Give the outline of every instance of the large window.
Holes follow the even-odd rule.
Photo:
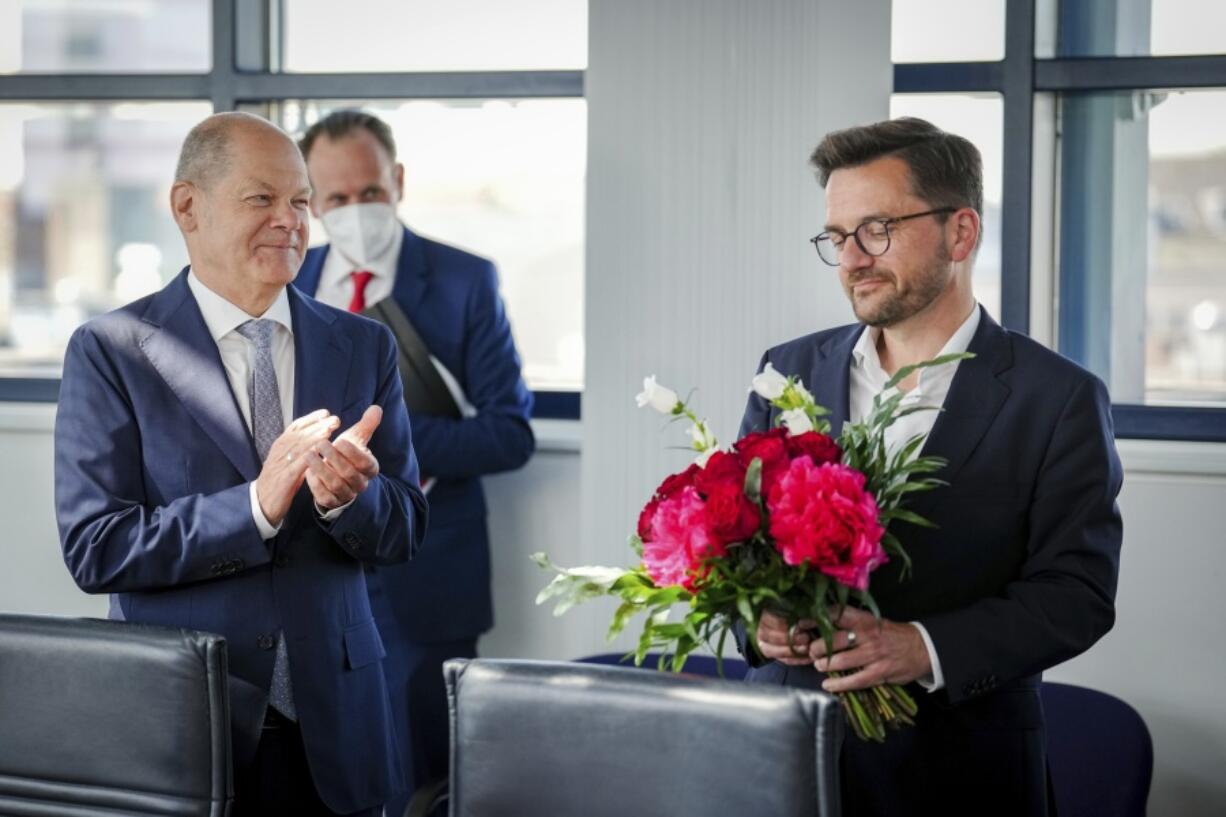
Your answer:
[[[1226,5],[1192,0],[1003,0],[944,0],[936,5],[894,0],[895,112],[913,112],[973,138],[988,158],[998,143],[1001,149],[999,315],[1007,327],[1032,334],[1098,374],[1112,388],[1117,434],[1126,437],[1226,440],[1226,135]],[[956,29],[967,44],[934,54],[929,46],[940,31]],[[970,107],[983,94],[1000,94],[1000,120]],[[947,110],[937,101],[961,98],[964,111]],[[1000,138],[982,131],[993,120],[1003,123]],[[990,226],[993,207],[990,195],[986,215]],[[975,288],[987,303],[978,275]],[[1003,50],[993,46],[1003,34]]]
[[[0,104],[0,276],[0,375],[58,376],[60,358],[70,333],[84,320],[160,288],[187,262],[182,240],[167,205],[178,148],[190,127],[212,111],[208,103],[77,103]]]
[[[211,64],[209,0],[4,0],[0,5],[0,74],[18,73],[207,72]]]
[[[328,0],[283,0],[284,53],[283,70],[295,72],[469,71],[585,69],[587,62],[587,3],[571,0],[347,0],[344,4],[345,24],[338,25],[338,5]]]
[[[1226,127],[1204,127],[1212,121],[1226,126],[1226,91],[1159,92],[1136,90],[1066,94],[1062,101],[1061,206],[1059,346],[1086,363],[1109,383],[1115,402],[1148,405],[1226,406]]]
[[[285,104],[282,125],[297,133],[331,109],[362,104],[392,126],[400,160],[405,166],[405,195],[400,208],[402,219],[416,232],[492,259],[498,264],[502,292],[524,366],[524,377],[535,390],[579,390],[583,382],[583,285],[584,175],[586,160],[586,105],[581,99],[487,99],[483,100],[347,101],[310,101]],[[312,223],[312,244],[327,241],[323,225]]]
[[[999,94],[894,94],[891,100],[890,117],[913,116],[923,118],[944,129],[964,136],[978,147],[982,155],[984,176],[984,211],[982,215],[982,237],[973,268],[973,287],[976,297],[992,315],[999,316],[1001,299],[1001,223],[1003,148],[1002,100]]]
[[[55,400],[64,344],[80,321],[160,287],[186,263],[182,241],[168,213],[168,191],[178,148],[189,127],[213,111],[241,109],[271,117],[295,134],[325,111],[340,104],[371,107],[394,126],[406,167],[405,221],[419,232],[482,254],[498,264],[508,308],[540,415],[577,417],[583,374],[583,211],[586,133],[582,70],[586,64],[587,0],[458,0],[352,0],[344,5],[346,26],[333,25],[338,6],[309,0],[5,0],[0,3],[0,400]]]

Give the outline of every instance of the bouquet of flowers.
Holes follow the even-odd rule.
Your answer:
[[[662,649],[661,668],[671,655],[672,670],[680,672],[688,655],[705,644],[719,660],[729,632],[743,621],[747,645],[755,650],[758,617],[766,610],[786,618],[792,626],[803,619],[813,620],[830,654],[837,622],[849,603],[881,615],[869,590],[872,571],[892,558],[903,561],[905,577],[910,560],[890,525],[899,521],[932,528],[932,523],[903,507],[908,496],[944,484],[930,475],[945,464],[941,458],[917,455],[926,435],[916,435],[891,452],[885,441],[885,430],[902,415],[935,407],[904,404],[896,385],[919,368],[944,364],[970,355],[948,355],[898,370],[875,400],[865,421],[845,424],[837,441],[830,436],[827,414],[797,378],[783,376],[770,365],[753,379],[752,390],[779,409],[775,428],[746,435],[727,450],[720,448],[710,429],[675,392],[647,378],[636,401],[679,420],[687,419],[696,461],[660,484],[642,511],[630,543],[641,560],[634,568],[583,567],[568,569],[553,565],[544,553],[532,558],[558,575],[538,595],[537,604],[557,598],[556,615],[584,600],[610,595],[622,599],[609,628],[610,638],[621,632],[634,615],[646,616],[634,658],[639,665],[652,648]],[[884,741],[887,729],[913,724],[916,703],[901,685],[888,684],[839,694],[849,724],[860,739]],[[679,621],[669,620],[675,607],[685,609]]]

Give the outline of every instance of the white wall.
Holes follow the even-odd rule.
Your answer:
[[[633,397],[648,374],[686,394],[694,389],[694,408],[709,417],[720,440],[734,438],[750,381],[764,349],[819,326],[846,322],[851,316],[834,273],[822,267],[807,239],[821,230],[824,200],[808,165],[809,156],[824,132],[886,117],[893,76],[889,56],[890,5],[888,0],[780,0],[766,4],[749,0],[596,0],[590,4],[589,66],[585,82],[589,116],[586,338],[587,354],[583,411],[582,532],[577,561],[606,563],[623,559],[636,512],[664,473],[681,468],[690,457],[681,426],[665,427],[660,415],[635,409]],[[589,625],[594,635],[604,630],[594,616]],[[852,19],[856,36],[846,36]]]

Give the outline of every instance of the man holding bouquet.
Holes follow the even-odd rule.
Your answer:
[[[763,614],[756,633],[762,655],[742,644],[752,666],[749,681],[844,691],[887,683],[914,684],[919,707],[915,727],[892,732],[882,744],[848,738],[843,749],[842,793],[846,815],[1046,815],[1047,781],[1039,684],[1042,671],[1083,652],[1112,627],[1122,527],[1116,501],[1123,475],[1113,440],[1108,392],[1098,378],[1031,340],[1002,328],[976,303],[971,284],[983,208],[980,153],[969,141],[911,117],[830,133],[811,157],[826,192],[827,227],[812,240],[823,263],[836,268],[859,323],[802,337],[768,350],[761,363],[809,384],[817,403],[831,408],[831,433],[865,418],[886,382],[900,367],[967,351],[975,357],[917,370],[901,382],[905,405],[941,407],[904,416],[886,431],[892,448],[927,432],[922,452],[948,461],[938,474],[949,486],[913,496],[907,507],[936,524],[933,529],[901,524],[897,532],[913,564],[907,577],[897,559],[874,572],[871,589],[883,618],[849,607],[838,621],[832,655],[804,620],[795,628],[778,616]],[[769,429],[780,411],[755,393],[747,407],[740,434]]]

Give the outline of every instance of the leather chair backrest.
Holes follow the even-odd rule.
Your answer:
[[[0,614],[0,815],[70,815],[76,817],[127,815],[226,815],[232,792],[225,640],[217,635],[121,622]]]
[[[451,817],[576,817],[767,815],[774,817],[834,817],[839,814],[838,754],[843,728],[837,701],[822,692],[641,671],[629,668],[555,662],[496,660],[452,660],[445,664],[451,722]]]

